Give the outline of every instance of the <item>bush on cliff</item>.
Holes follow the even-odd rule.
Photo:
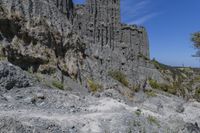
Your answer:
[[[195,99],[198,99],[196,100],[200,102],[200,88],[197,88],[195,92]]]
[[[177,91],[178,87],[179,87],[177,83],[173,83],[173,85],[163,84],[159,83],[156,81],[152,79],[150,79],[149,82],[150,86],[154,89],[158,89],[166,92],[174,95],[178,92]]]
[[[111,70],[113,71],[109,71],[108,74],[110,76],[114,79],[118,81],[124,85],[124,86],[128,87],[129,85],[128,79],[127,78],[125,74],[118,70]]]
[[[64,90],[64,86],[60,81],[54,80],[53,79],[52,84],[53,86],[61,90]]]
[[[96,92],[100,90],[102,90],[103,86],[98,83],[94,81],[89,79],[87,82],[89,87],[89,90],[92,92]]]

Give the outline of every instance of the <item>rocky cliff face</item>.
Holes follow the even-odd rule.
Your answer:
[[[133,25],[122,24],[120,18],[120,0],[103,0],[105,1],[97,0],[87,0],[85,5],[75,5],[74,29],[87,43],[86,53],[87,57],[84,63],[86,67],[82,68],[88,72],[85,77],[100,79],[101,82],[107,81],[109,79],[105,76],[109,74],[107,73],[113,70],[122,71],[129,78],[130,82],[135,83],[144,81],[150,77],[159,80],[163,79],[158,71],[155,71],[154,66],[150,63],[149,58],[149,46],[147,33],[144,27]]]
[[[72,22],[70,23],[73,23],[74,11],[74,5],[72,0],[55,0],[57,1],[54,0],[56,3],[57,8],[63,13],[66,14],[67,18]]]
[[[162,77],[158,70],[157,72],[149,60],[149,48],[148,39],[146,31],[143,27],[139,27],[135,25],[129,26],[131,25],[121,24],[120,19],[120,1],[110,0],[105,1],[95,0],[88,0],[85,5],[74,5],[72,0],[65,0],[23,1],[19,0],[15,1],[1,0],[0,3],[1,10],[0,23],[0,36],[2,47],[2,52],[8,59],[12,63],[19,66],[25,70],[30,70],[34,72],[40,72],[44,74],[53,74],[63,82],[64,82],[64,76],[68,76],[77,79],[85,86],[89,78],[105,84],[108,80],[112,83],[113,82],[108,74],[111,71],[120,71],[127,76],[130,83],[139,83],[143,82],[150,77],[161,81]],[[58,76],[57,72],[61,72],[62,76]]]
[[[127,25],[120,22],[120,0],[87,0],[86,5],[74,5],[72,0],[0,0],[0,132],[32,133],[39,132],[49,132],[56,133],[60,132],[73,133],[101,133],[105,132],[116,133],[120,132],[124,133],[129,132],[146,132],[153,133],[157,132],[200,133],[200,121],[199,117],[200,104],[194,100],[200,101],[200,85],[199,70],[184,68],[172,68],[154,61],[149,60],[149,48],[147,32],[144,28],[134,25]]]
[[[69,20],[72,14],[67,11],[72,9],[71,4],[67,7],[63,5],[62,9],[67,8],[65,14],[60,12],[61,8],[59,4],[56,7],[55,1],[51,0],[32,1],[25,0],[27,1],[15,0],[14,1],[8,0],[0,0],[0,25],[1,47],[3,47],[3,51],[5,56],[7,56],[8,60],[26,70],[31,69],[35,72],[39,72],[46,73],[54,71],[59,68],[63,73],[67,73],[72,76],[77,76],[77,64],[80,63],[82,57],[84,53],[84,45],[81,40],[72,30],[72,26]],[[67,5],[71,2],[65,1],[64,3]]]

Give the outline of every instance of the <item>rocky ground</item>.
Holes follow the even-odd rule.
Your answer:
[[[0,133],[58,133],[62,132],[71,133],[200,133],[200,102],[200,82],[200,74],[198,69],[188,68],[176,68],[164,65],[150,59],[141,53],[133,52],[135,44],[130,44],[130,47],[125,46],[118,42],[119,46],[111,49],[108,44],[92,43],[88,43],[88,38],[74,31],[75,26],[72,21],[77,21],[72,17],[76,14],[73,9],[73,0],[58,0],[69,4],[59,6],[55,0],[0,0]],[[140,37],[136,37],[133,42],[140,46],[144,45]],[[68,9],[65,11],[60,9]]]
[[[146,94],[142,90],[139,92],[129,101],[124,100],[122,95],[117,91],[113,89],[108,89],[103,92],[94,94],[93,95],[88,93],[83,94],[72,91],[64,91],[57,89],[53,89],[41,84],[30,74],[7,62],[0,62],[0,85],[1,83],[0,92],[0,129],[1,133],[15,132],[18,133],[31,133],[29,132],[38,133],[50,132],[55,133],[63,132],[70,133],[116,133],[152,133],[156,132],[163,133],[199,133],[200,129],[198,125],[200,124],[200,103],[193,101],[186,101],[181,98],[175,96],[164,92],[154,91],[155,95]]]

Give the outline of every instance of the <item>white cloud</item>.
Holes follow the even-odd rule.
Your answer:
[[[121,1],[122,11],[122,21],[129,24],[142,24],[147,21],[160,14],[160,13],[153,12],[152,9],[154,5],[152,4],[155,4],[151,1],[153,0],[123,0]]]
[[[149,20],[153,18],[154,17],[155,17],[161,13],[151,13],[140,17],[139,18],[132,21],[128,22],[128,24],[136,24],[140,25]]]

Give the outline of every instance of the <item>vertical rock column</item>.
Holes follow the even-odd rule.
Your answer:
[[[57,6],[61,12],[66,14],[69,20],[73,23],[74,9],[74,5],[72,0],[57,0],[55,1]]]
[[[88,21],[89,26],[89,31],[92,32],[93,42],[95,44],[97,43],[103,46],[107,44],[111,46],[109,47],[114,47],[114,40],[119,38],[115,35],[117,35],[117,31],[119,31],[120,21],[120,1],[118,0],[87,0],[86,4],[86,8],[88,13],[89,18]]]

